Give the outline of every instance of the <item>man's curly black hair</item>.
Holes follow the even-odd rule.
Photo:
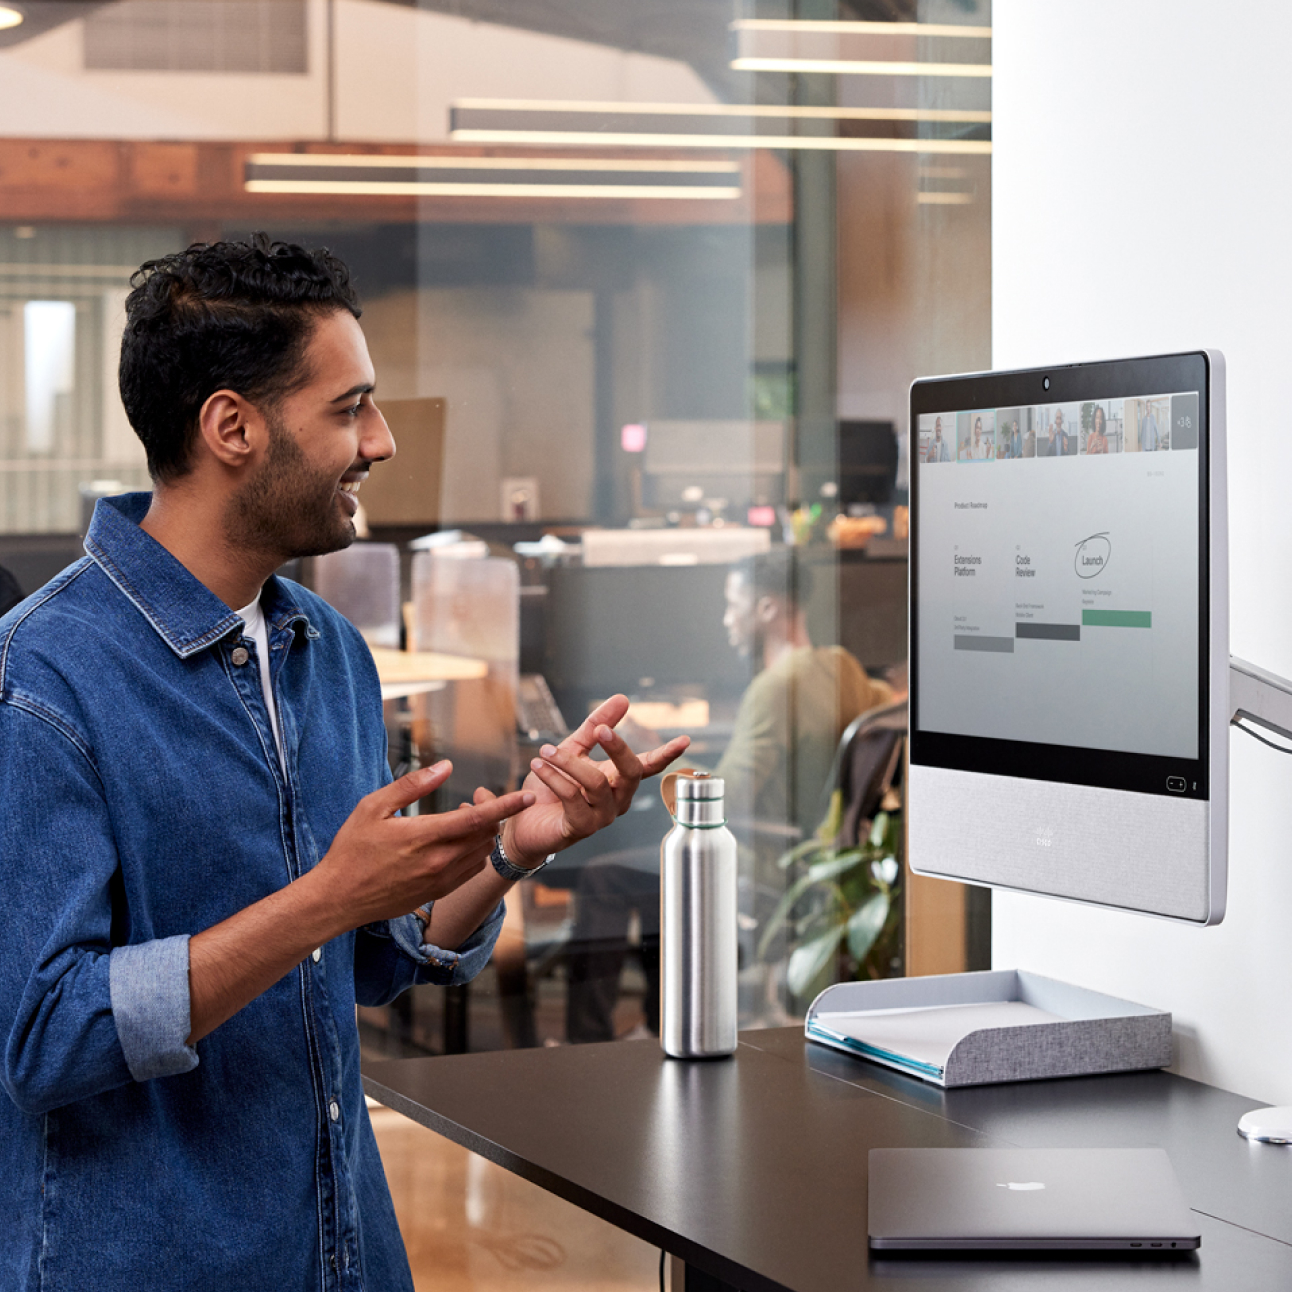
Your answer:
[[[155,482],[171,483],[189,472],[200,411],[209,395],[228,388],[268,411],[311,378],[303,358],[316,322],[326,314],[345,309],[357,319],[362,311],[345,263],[326,249],[309,250],[256,233],[246,242],[195,243],[182,252],[146,262],[132,277],[119,365],[119,390],[129,421],[145,446],[149,472]]]

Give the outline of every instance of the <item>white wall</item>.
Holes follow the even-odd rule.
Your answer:
[[[1230,0],[1226,5],[1183,0],[996,0],[994,16],[993,365],[997,368],[1202,347],[1219,347],[1228,358],[1232,650],[1238,655],[1292,677],[1292,509],[1286,501],[1292,477],[1292,172],[1287,162],[1286,51],[1292,43],[1292,8],[1273,0]],[[993,961],[997,967],[1026,967],[1174,1011],[1178,1071],[1266,1100],[1292,1104],[1292,760],[1234,734],[1229,914],[1219,928],[1201,930],[1039,899],[998,893],[993,908]]]

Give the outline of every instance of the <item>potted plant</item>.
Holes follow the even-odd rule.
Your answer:
[[[782,855],[777,866],[795,874],[764,930],[758,951],[764,961],[775,938],[783,931],[792,949],[786,971],[787,987],[795,997],[806,997],[827,968],[833,966],[836,972],[830,981],[892,976],[894,962],[900,954],[900,812],[877,811],[869,830],[855,846],[837,846],[842,816],[842,795],[835,792],[828,815],[816,835]]]

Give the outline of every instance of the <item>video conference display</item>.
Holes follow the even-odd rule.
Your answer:
[[[1182,758],[1198,758],[1199,526],[1198,391],[1066,403],[919,415],[917,432],[920,507],[918,604],[921,730]]]

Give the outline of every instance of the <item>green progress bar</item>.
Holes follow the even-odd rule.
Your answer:
[[[1133,628],[1151,628],[1152,622],[1151,611],[1136,611],[1086,609],[1082,611],[1082,626],[1128,627]]]

